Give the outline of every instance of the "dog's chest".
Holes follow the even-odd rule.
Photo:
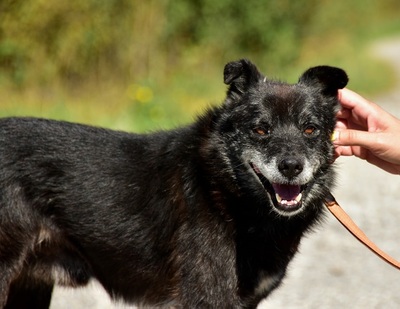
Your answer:
[[[262,275],[261,275],[259,280],[255,288],[254,293],[257,296],[263,296],[269,294],[280,282],[283,276],[279,275],[270,275],[264,274]]]

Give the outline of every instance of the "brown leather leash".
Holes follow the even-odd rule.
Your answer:
[[[325,199],[324,203],[329,210],[344,227],[363,244],[373,252],[385,261],[396,268],[400,270],[400,262],[390,256],[383,251],[372,242],[364,233],[354,222],[349,216],[340,206],[336,201],[332,194],[330,193]]]

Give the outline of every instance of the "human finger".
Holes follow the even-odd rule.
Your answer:
[[[376,104],[369,101],[363,97],[356,93],[346,88],[338,90],[338,98],[343,109],[348,109],[350,112],[350,116],[357,120],[357,122],[361,123],[372,117],[376,119],[378,115],[382,114],[383,110]]]
[[[349,129],[343,130],[335,130],[332,137],[333,142],[335,145],[350,146],[359,146],[364,147],[368,149],[373,148],[376,143],[376,134],[372,132],[368,132],[364,131]]]
[[[351,114],[350,110],[346,108],[343,108],[337,112],[336,117],[339,118],[349,118]]]
[[[362,106],[362,108],[370,107],[371,103],[371,102],[367,100],[363,97],[355,92],[347,88],[343,88],[338,90],[338,98],[342,106],[349,109],[352,109],[358,106]]]
[[[400,174],[400,164],[393,163],[379,157],[371,155],[366,157],[366,161],[386,171],[387,172],[394,174]]]
[[[335,130],[341,130],[348,129],[348,125],[347,121],[341,120],[337,120],[335,127]]]

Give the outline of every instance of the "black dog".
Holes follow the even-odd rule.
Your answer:
[[[304,73],[297,84],[292,85],[266,79],[250,61],[243,60],[226,64],[223,81],[229,85],[226,99],[222,106],[211,109],[190,126],[170,131],[139,135],[50,120],[23,118],[1,119],[0,127],[0,308],[48,308],[54,284],[77,286],[86,284],[91,277],[96,278],[113,298],[142,305],[187,308],[253,308],[279,285],[304,233],[317,223],[323,212],[322,202],[333,182],[332,159],[333,148],[330,139],[335,123],[335,113],[338,107],[337,90],[344,87],[348,80],[344,70],[326,66],[314,67]]]

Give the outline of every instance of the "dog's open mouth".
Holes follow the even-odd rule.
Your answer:
[[[302,202],[303,192],[305,188],[305,185],[288,184],[278,183],[270,183],[267,179],[261,172],[259,168],[254,164],[250,163],[251,167],[270,196],[276,208],[282,211],[289,212],[293,212],[301,208]]]

